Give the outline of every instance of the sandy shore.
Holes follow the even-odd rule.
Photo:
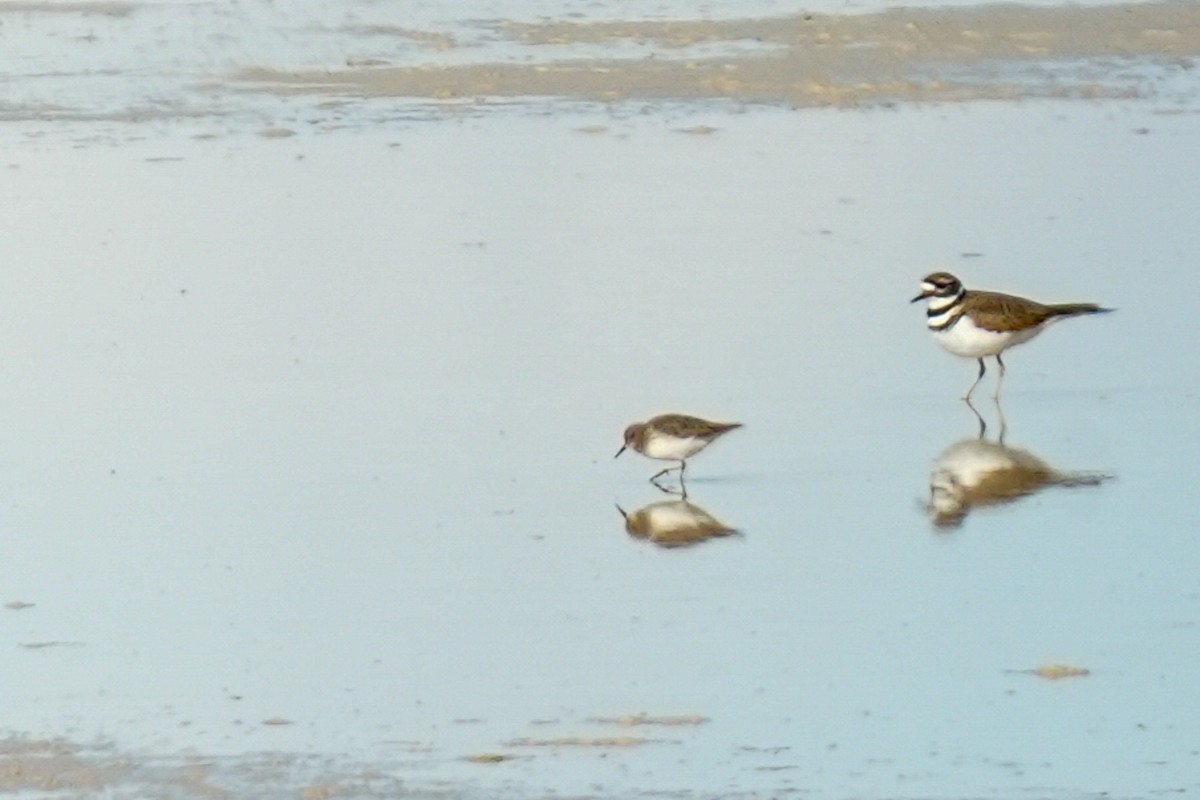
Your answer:
[[[273,67],[249,67],[237,73],[237,80],[273,92],[433,98],[515,98],[543,96],[596,101],[721,99],[798,106],[850,106],[900,101],[957,101],[1038,97],[1125,97],[1146,95],[1153,90],[1152,78],[1116,67],[1149,60],[1170,68],[1191,69],[1191,59],[1200,53],[1200,5],[1174,2],[1087,7],[1070,6],[1046,8],[1005,5],[955,9],[906,8],[861,15],[801,14],[784,18],[674,21],[498,23],[494,33],[529,48],[535,59],[528,63],[479,63],[439,66],[332,64],[328,69],[292,71]],[[639,54],[623,58],[553,57],[564,49],[601,45]],[[446,46],[446,37],[427,31],[425,36]],[[697,58],[693,51],[701,46],[709,55]]]

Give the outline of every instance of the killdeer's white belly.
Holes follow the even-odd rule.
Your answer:
[[[946,350],[956,355],[973,358],[997,355],[1007,348],[1029,340],[1039,333],[1042,326],[1036,326],[1022,330],[997,332],[978,327],[967,314],[962,314],[956,322],[944,330],[931,330],[936,341]],[[930,319],[931,327],[938,318]]]
[[[708,440],[696,437],[678,437],[657,432],[650,432],[642,452],[646,456],[654,459],[669,460],[683,460],[697,453],[708,444]]]

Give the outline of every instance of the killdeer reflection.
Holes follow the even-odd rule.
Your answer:
[[[715,538],[737,535],[739,531],[722,523],[703,509],[685,500],[673,500],[654,503],[629,513],[617,507],[625,519],[626,532],[633,538],[645,539],[663,548],[676,548],[690,546]]]
[[[930,500],[926,508],[932,522],[940,528],[958,528],[972,508],[1003,505],[1051,486],[1076,487],[1099,485],[1111,476],[1095,473],[1066,473],[1058,471],[1027,451],[981,438],[958,441],[948,447],[937,457],[930,479]]]
[[[652,459],[680,461],[677,467],[665,468],[649,479],[658,487],[657,478],[676,470],[680,472],[681,489],[686,468],[686,460],[729,431],[742,427],[742,423],[721,423],[681,414],[664,414],[652,418],[644,423],[636,423],[627,427],[624,433],[624,444],[613,458],[618,457],[629,447]]]
[[[986,373],[984,357],[995,356],[1000,371],[994,396],[998,398],[1005,370],[1001,355],[1006,349],[1030,340],[1052,322],[1069,317],[1112,311],[1092,303],[1044,304],[1025,298],[993,292],[966,290],[956,277],[946,272],[935,272],[923,278],[921,291],[911,302],[928,299],[927,324],[935,339],[941,346],[953,354],[978,360],[979,372],[963,399],[969,402],[971,393]]]

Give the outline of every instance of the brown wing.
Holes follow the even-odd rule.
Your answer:
[[[741,423],[726,423],[714,422],[691,416],[679,414],[665,414],[653,418],[647,422],[652,427],[669,435],[681,437],[712,437],[741,426]]]
[[[1055,315],[1054,308],[1025,298],[1000,293],[979,291],[968,291],[966,295],[965,312],[969,311],[973,320],[978,326],[991,331],[999,332],[1026,329],[1040,324]]]

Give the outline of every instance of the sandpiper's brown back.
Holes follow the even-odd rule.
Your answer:
[[[696,437],[701,438],[713,438],[731,430],[741,427],[742,423],[729,423],[715,422],[692,416],[680,414],[666,414],[652,418],[647,424],[661,433],[682,438]]]

